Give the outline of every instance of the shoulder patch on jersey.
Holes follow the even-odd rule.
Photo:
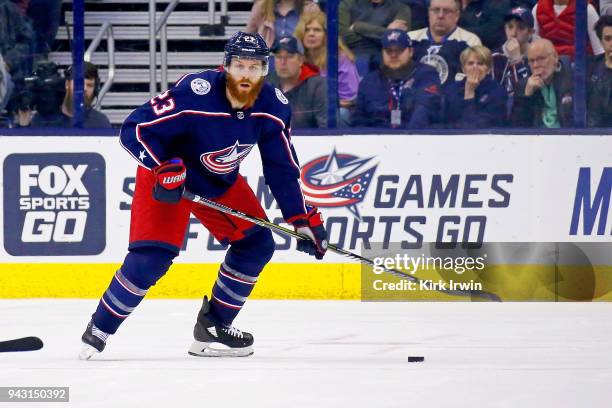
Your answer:
[[[210,93],[209,92],[211,88],[211,83],[206,80],[201,78],[197,78],[191,81],[191,88],[194,93],[198,95],[206,95],[204,94]]]
[[[281,103],[285,104],[285,105],[289,103],[288,99],[285,96],[280,89],[276,88],[275,87],[275,92],[277,97],[280,101]]]

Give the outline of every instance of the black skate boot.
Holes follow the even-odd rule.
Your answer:
[[[209,318],[210,306],[207,297],[204,297],[203,305],[198,314],[196,323],[194,329],[194,342],[187,353],[194,356],[215,357],[244,357],[253,354],[253,336],[249,333],[241,331],[232,326],[227,326],[219,325]]]
[[[102,331],[95,326],[91,320],[87,326],[85,331],[82,336],[83,347],[79,355],[79,359],[84,360],[88,360],[94,355],[103,351],[105,347],[107,338],[108,338],[109,334]]]

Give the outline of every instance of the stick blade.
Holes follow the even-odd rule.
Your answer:
[[[37,337],[31,336],[5,341],[0,341],[0,352],[10,352],[33,351],[38,350],[43,348],[43,343],[41,339]]]

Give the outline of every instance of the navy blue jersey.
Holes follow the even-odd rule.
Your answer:
[[[460,81],[454,81],[445,88],[445,116],[446,122],[449,128],[456,128],[469,129],[498,127],[502,126],[506,121],[507,93],[503,86],[489,76],[485,76],[476,89],[474,98],[465,101],[465,78]]]
[[[520,80],[524,78],[528,78],[531,74],[530,68],[526,57],[512,64],[501,48],[492,52],[493,65],[492,65],[491,76],[501,84],[506,90],[510,96],[513,96],[517,85]]]
[[[265,83],[254,105],[246,110],[233,110],[226,96],[226,73],[213,70],[207,70],[199,73],[189,74],[180,79],[173,88],[155,97],[131,113],[122,126],[120,136],[121,143],[138,162],[142,166],[150,169],[173,157],[182,157],[187,169],[186,188],[196,194],[209,198],[219,197],[236,181],[241,161],[245,158],[255,145],[259,146],[265,179],[278,203],[285,219],[307,212],[299,183],[300,169],[297,157],[291,142],[290,131],[291,110],[287,100],[281,91]]]
[[[404,80],[391,82],[380,69],[370,72],[360,83],[357,101],[353,121],[353,126],[392,127],[391,114],[392,110],[397,110],[401,111],[400,123],[393,127],[410,128],[424,128],[437,120],[440,109],[441,99],[440,81],[437,72],[429,65],[413,62],[410,71]]]
[[[445,86],[454,82],[456,78],[456,74],[461,72],[460,59],[461,52],[467,47],[472,46],[481,45],[480,39],[474,34],[459,27],[457,27],[440,42],[436,43],[431,35],[429,28],[425,28],[410,32],[409,36],[413,40],[414,48],[413,60],[433,66],[438,72],[441,84]]]

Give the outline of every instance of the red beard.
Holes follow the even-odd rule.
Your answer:
[[[227,82],[226,86],[232,98],[245,107],[249,107],[253,105],[259,94],[263,86],[264,80],[263,76],[258,82],[253,82],[245,78],[239,81],[234,79],[231,74],[227,73]],[[250,84],[250,88],[247,90],[241,88],[240,85],[242,83],[246,83]]]

